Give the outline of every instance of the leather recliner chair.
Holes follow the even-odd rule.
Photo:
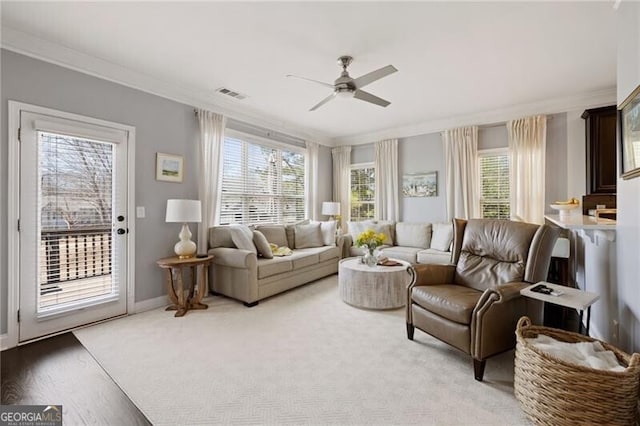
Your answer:
[[[504,220],[478,219],[464,220],[454,219],[454,236],[451,265],[419,264],[413,266],[414,275],[411,283],[407,288],[406,322],[408,339],[413,340],[415,327],[469,354],[473,359],[475,379],[482,382],[487,358],[515,347],[515,332],[517,320],[523,315],[528,315],[534,322],[540,323],[542,316],[542,302],[520,296],[520,289],[546,279],[551,255],[559,230],[548,226]]]

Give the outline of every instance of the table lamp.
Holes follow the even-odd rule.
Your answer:
[[[323,202],[322,207],[322,213],[323,215],[327,215],[331,217],[331,220],[335,220],[335,216],[340,215],[340,203],[338,202]]]
[[[175,253],[180,259],[184,259],[193,257],[197,250],[197,246],[191,239],[192,234],[189,229],[187,222],[193,222],[197,223],[201,222],[201,200],[168,199],[167,203],[166,214],[166,222],[179,222],[184,223],[179,234],[180,241],[175,244],[174,249]]]

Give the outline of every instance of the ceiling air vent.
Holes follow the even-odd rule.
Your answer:
[[[218,89],[217,88],[216,92],[236,99],[238,100],[242,100],[248,97],[247,96],[247,95],[222,87]]]

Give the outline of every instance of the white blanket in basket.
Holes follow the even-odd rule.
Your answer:
[[[596,369],[614,371],[624,371],[625,369],[619,362],[613,351],[605,349],[600,342],[596,341],[592,342],[586,342],[570,343],[559,341],[549,336],[540,334],[535,338],[527,338],[526,340],[532,345],[547,354],[572,364]]]

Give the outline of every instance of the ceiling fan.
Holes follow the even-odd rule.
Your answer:
[[[344,68],[339,78],[335,80],[334,84],[326,83],[304,77],[288,74],[287,77],[293,77],[316,83],[329,88],[333,89],[333,93],[311,108],[310,111],[314,111],[337,96],[344,97],[351,97],[375,104],[384,107],[388,106],[390,102],[376,96],[361,89],[367,85],[384,77],[398,71],[393,65],[389,65],[361,76],[355,79],[349,76],[347,68],[353,60],[353,57],[344,55],[338,58],[338,65]]]

